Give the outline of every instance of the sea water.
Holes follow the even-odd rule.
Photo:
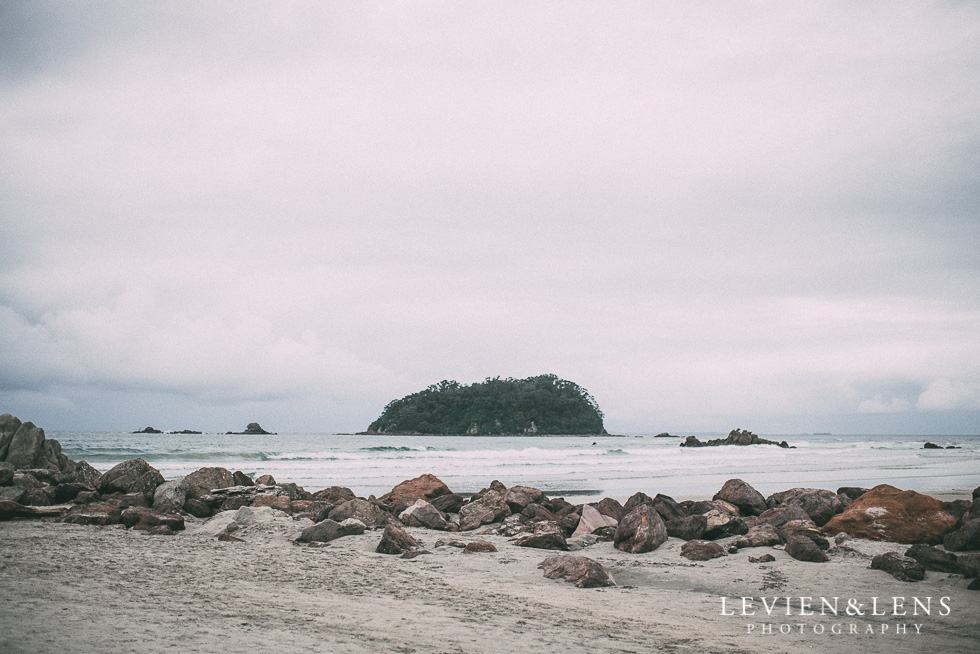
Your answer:
[[[663,493],[679,499],[710,498],[728,478],[742,478],[765,495],[794,487],[837,488],[843,486],[869,487],[882,483],[922,492],[969,493],[980,484],[980,436],[761,435],[770,440],[787,440],[795,450],[768,445],[679,448],[682,438],[659,438],[649,434],[595,437],[372,436],[341,434],[232,435],[228,434],[144,434],[62,431],[47,434],[61,442],[65,455],[74,460],[85,460],[103,472],[125,460],[141,456],[170,480],[205,466],[219,466],[256,476],[271,473],[279,482],[294,482],[311,491],[333,485],[349,487],[359,496],[382,495],[401,481],[430,472],[444,481],[452,490],[465,494],[476,492],[496,479],[508,486],[519,484],[540,488],[550,495],[583,498],[612,497],[623,500],[634,492]],[[926,441],[961,449],[922,449]],[[725,435],[703,434],[701,440]]]

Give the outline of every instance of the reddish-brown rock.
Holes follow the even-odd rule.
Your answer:
[[[834,516],[822,529],[825,534],[836,534],[842,532],[854,537],[910,544],[919,543],[936,544],[941,543],[944,535],[956,527],[956,518],[946,510],[944,503],[934,498],[912,491],[903,491],[883,483],[857,498],[843,513]]]
[[[432,474],[424,474],[414,479],[404,481],[394,487],[391,491],[380,498],[384,502],[404,502],[410,505],[420,499],[430,501],[438,497],[451,494],[451,490],[440,480]]]

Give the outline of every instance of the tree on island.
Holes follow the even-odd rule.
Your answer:
[[[390,402],[384,409],[382,415],[368,427],[367,434],[431,434],[504,435],[605,434],[602,411],[587,390],[574,383],[549,374],[520,379],[494,377],[468,386],[445,380],[424,390]]]

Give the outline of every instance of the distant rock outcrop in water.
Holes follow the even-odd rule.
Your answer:
[[[257,423],[253,422],[248,424],[245,430],[241,432],[234,432],[230,431],[226,434],[249,435],[275,435],[275,433],[266,431]]]
[[[163,434],[162,430],[157,429],[151,426],[148,426],[143,429],[132,432],[134,434]]]
[[[765,444],[776,445],[783,448],[791,448],[786,441],[778,442],[763,439],[747,430],[742,430],[737,428],[729,433],[728,437],[721,439],[714,439],[702,442],[696,436],[688,436],[685,441],[680,444],[681,447],[696,447],[730,445],[742,445]]]
[[[369,426],[365,434],[513,435],[597,435],[606,434],[603,424],[603,415],[594,398],[581,386],[553,375],[541,375],[524,379],[487,378],[484,382],[464,385],[454,381],[443,381],[424,390],[390,402],[380,417]]]

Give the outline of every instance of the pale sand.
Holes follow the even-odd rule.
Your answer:
[[[381,532],[343,538],[319,549],[293,545],[288,540],[310,523],[280,516],[238,530],[245,543],[219,542],[213,536],[227,524],[227,517],[190,522],[187,531],[171,538],[111,527],[87,527],[49,522],[19,520],[0,523],[0,653],[45,652],[390,652],[507,654],[513,652],[599,653],[612,652],[889,652],[977,653],[980,649],[980,627],[976,618],[980,593],[966,590],[967,582],[960,576],[929,572],[925,582],[903,583],[882,572],[867,569],[871,555],[888,550],[904,552],[906,546],[851,540],[824,564],[802,563],[773,548],[755,548],[699,564],[680,557],[681,540],[671,539],[655,552],[638,555],[619,553],[607,541],[574,553],[598,560],[614,575],[618,587],[581,590],[564,581],[545,579],[536,565],[553,552],[515,547],[505,538],[410,529],[433,553],[410,560],[374,553]],[[722,617],[720,597],[773,596],[851,597],[866,602],[872,597],[933,597],[932,617]],[[451,547],[434,548],[436,539],[491,540],[499,553],[468,554]],[[745,633],[752,621],[774,623],[776,634]],[[842,624],[845,635],[814,635],[812,626]],[[806,624],[806,634],[779,635],[779,624]],[[772,552],[777,562],[751,565],[747,558]],[[887,635],[864,635],[867,625],[890,625]],[[951,615],[939,616],[938,597],[948,596]],[[910,634],[895,636],[895,623],[906,623]],[[857,624],[862,634],[846,636],[850,624]]]

